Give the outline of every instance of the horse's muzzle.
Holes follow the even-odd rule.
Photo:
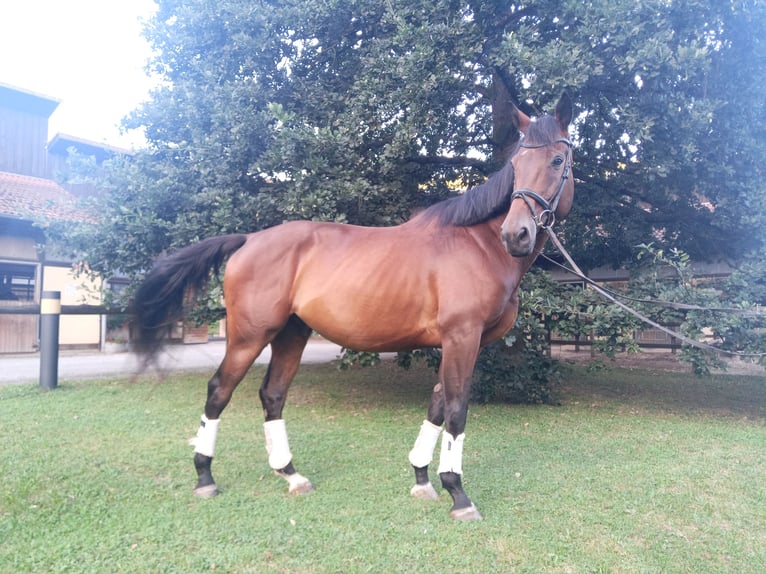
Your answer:
[[[536,228],[532,225],[515,225],[512,230],[504,225],[501,229],[501,239],[507,251],[514,257],[525,257],[531,254],[534,248],[536,237]]]

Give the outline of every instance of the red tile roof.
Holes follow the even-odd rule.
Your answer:
[[[0,216],[31,220],[39,218],[70,219],[83,219],[83,214],[76,208],[76,198],[56,182],[51,180],[0,171]]]

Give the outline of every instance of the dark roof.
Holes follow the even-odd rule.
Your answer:
[[[76,198],[53,180],[39,178],[0,171],[0,216],[18,219],[30,220],[41,217],[70,220],[80,220],[84,218],[84,214],[76,208]]]
[[[19,111],[28,113],[47,118],[53,113],[60,103],[60,100],[25,90],[20,89],[9,85],[0,83],[0,106]]]
[[[108,159],[116,155],[132,155],[132,151],[116,147],[91,141],[73,136],[59,133],[54,136],[48,144],[48,149],[49,153],[66,157],[68,148],[73,147],[77,152],[86,156],[94,156],[98,162]]]

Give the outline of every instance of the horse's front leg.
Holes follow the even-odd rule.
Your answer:
[[[443,391],[441,383],[437,383],[433,390],[428,410],[427,419],[423,421],[413,449],[409,452],[409,460],[413,467],[415,474],[416,483],[410,491],[411,495],[417,498],[428,500],[437,500],[439,496],[430,481],[428,470],[441,432],[444,418],[444,408]]]
[[[474,339],[454,338],[445,342],[440,370],[440,380],[443,386],[444,398],[444,414],[445,428],[443,433],[438,471],[443,486],[451,495],[453,503],[450,513],[455,520],[479,520],[483,518],[463,489],[462,480],[462,459],[472,374],[479,349],[479,337]]]
[[[424,499],[437,499],[438,495],[430,481],[428,471],[440,434],[443,436],[438,471],[443,486],[454,500],[450,515],[457,520],[478,520],[483,518],[462,488],[462,456],[472,372],[478,353],[478,338],[466,337],[461,340],[457,339],[446,341],[443,346],[443,355],[439,375],[439,383],[434,387],[429,406],[427,419],[423,423],[409,458],[415,472],[416,483],[410,491],[413,496]],[[443,434],[441,426],[446,422]]]

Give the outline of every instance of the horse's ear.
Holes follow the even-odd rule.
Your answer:
[[[530,118],[526,114],[519,110],[517,106],[513,105],[513,123],[517,130],[523,133],[526,133],[528,127],[531,122]]]
[[[555,112],[557,121],[562,131],[568,131],[568,128],[572,121],[573,117],[573,104],[568,92],[563,92],[557,104]]]

